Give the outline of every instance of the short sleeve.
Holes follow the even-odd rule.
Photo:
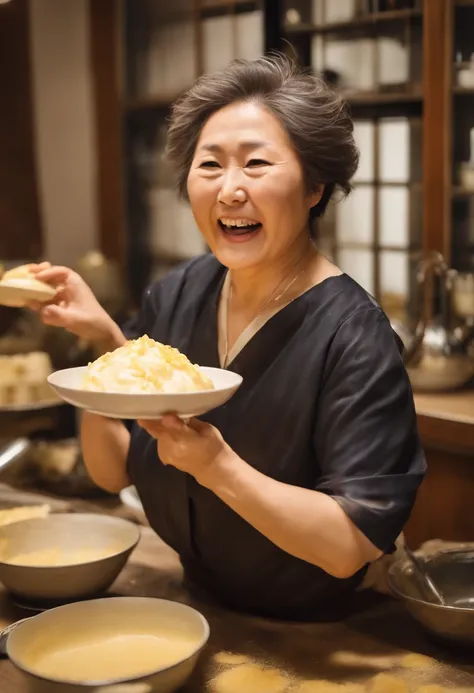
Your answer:
[[[337,330],[328,351],[321,392],[318,400],[314,439],[315,450],[322,476],[316,489],[334,497],[354,523],[375,546],[385,553],[391,552],[397,537],[408,519],[426,468],[425,460],[419,439],[412,391],[395,335],[386,317],[378,307],[371,307],[351,315]]]

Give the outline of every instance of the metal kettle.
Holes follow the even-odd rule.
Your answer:
[[[392,327],[404,344],[403,357],[414,391],[423,392],[439,392],[453,390],[464,387],[474,375],[474,359],[470,350],[474,335],[474,330],[455,324],[451,310],[454,272],[448,268],[442,256],[438,253],[432,253],[421,261],[417,274],[418,305],[421,316],[413,331],[404,324],[393,322]],[[440,310],[438,315],[433,315],[433,303],[435,286],[439,288]]]

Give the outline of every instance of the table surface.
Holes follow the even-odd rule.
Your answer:
[[[111,594],[168,598],[195,606],[207,617],[211,628],[211,636],[193,675],[182,691],[189,693],[214,691],[210,681],[222,670],[213,658],[216,653],[222,651],[245,654],[254,662],[277,667],[289,676],[288,693],[297,693],[299,681],[310,679],[326,679],[339,682],[367,682],[380,671],[389,671],[406,680],[412,693],[423,684],[440,684],[450,688],[474,690],[474,667],[471,657],[452,653],[431,643],[416,626],[402,604],[389,598],[367,591],[358,594],[353,612],[343,622],[300,624],[271,621],[238,614],[194,600],[182,587],[182,571],[177,555],[155,535],[149,527],[144,525],[140,542],[128,563],[110,590]],[[7,693],[28,693],[20,674],[10,662],[0,659],[0,691]],[[0,627],[32,614],[14,605],[6,592],[0,588]],[[114,514],[126,514],[123,509],[111,508],[111,503],[80,503],[68,501],[51,501],[52,508],[60,510],[105,510]],[[437,662],[425,669],[409,670],[401,666],[402,658],[409,653],[420,653],[434,658]],[[45,500],[42,496],[31,497],[14,491],[0,484],[0,506],[19,502]],[[341,653],[339,660],[333,662],[334,653]]]
[[[474,425],[474,390],[466,390],[452,393],[435,394],[415,393],[415,403],[417,414],[445,420]]]

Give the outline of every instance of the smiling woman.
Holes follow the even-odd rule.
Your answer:
[[[346,105],[322,80],[302,71],[281,55],[231,63],[223,72],[202,77],[175,105],[170,125],[168,155],[176,170],[178,189],[189,199],[195,219],[212,252],[187,264],[147,289],[139,318],[122,332],[102,310],[81,278],[67,268],[38,266],[37,278],[62,287],[53,303],[40,311],[44,319],[112,349],[144,334],[176,348],[201,366],[228,368],[244,377],[238,393],[223,406],[185,424],[175,417],[136,422],[130,435],[123,424],[86,412],[81,426],[84,460],[95,482],[113,492],[134,483],[151,526],[181,556],[187,579],[233,608],[279,617],[311,619],[332,608],[340,609],[363,579],[369,563],[390,552],[409,515],[425,470],[409,381],[400,356],[400,346],[383,311],[364,290],[318,252],[311,234],[312,220],[323,213],[337,188],[347,195],[358,158]]]
[[[323,188],[321,183],[316,184],[313,190],[305,190],[304,177],[298,156],[285,131],[273,114],[256,101],[234,103],[219,110],[208,119],[202,130],[188,175],[187,184],[188,195],[199,227],[212,251],[223,264],[235,270],[261,264],[263,258],[278,258],[289,249],[296,256],[302,254],[301,231],[307,227],[309,212],[321,199]],[[305,232],[304,239],[307,245],[308,236]]]

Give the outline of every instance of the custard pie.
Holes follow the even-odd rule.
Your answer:
[[[34,274],[30,273],[30,265],[20,265],[4,272],[0,279],[0,305],[15,307],[23,307],[31,301],[47,302],[53,299],[57,292],[56,288],[35,278]]]
[[[25,288],[45,291],[50,292],[53,296],[56,292],[52,286],[36,279],[34,275],[30,272],[29,265],[20,265],[4,272],[0,280],[2,285],[14,286],[16,288]]]
[[[81,385],[85,390],[103,392],[132,394],[181,393],[196,392],[214,389],[214,384],[200,369],[198,365],[193,365],[185,355],[175,348],[160,343],[145,335],[137,339],[129,341],[112,352],[104,354],[88,365]]]

